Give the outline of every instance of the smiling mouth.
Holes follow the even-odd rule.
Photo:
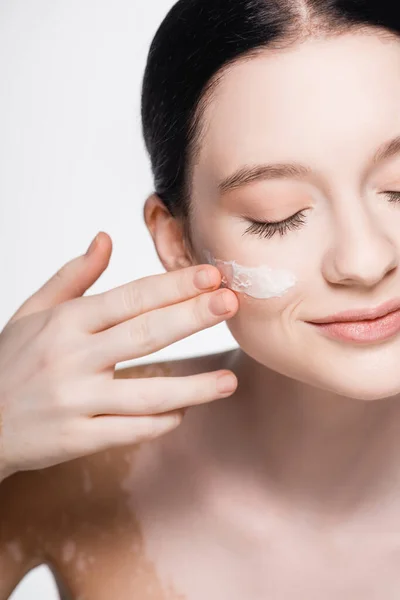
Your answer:
[[[363,319],[352,321],[338,321],[322,323],[307,322],[329,337],[344,341],[360,343],[368,343],[384,341],[394,336],[400,332],[400,308],[375,318]]]

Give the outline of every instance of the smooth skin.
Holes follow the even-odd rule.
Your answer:
[[[223,368],[234,371],[239,384],[233,395],[189,407],[179,427],[150,441],[98,452],[40,470],[15,473],[0,485],[0,546],[1,600],[31,566],[46,562],[72,600],[206,600],[398,600],[400,585],[400,403],[400,337],[361,347],[330,340],[306,322],[345,309],[373,306],[400,294],[400,208],[387,192],[400,190],[400,152],[374,163],[372,158],[379,148],[400,133],[400,46],[398,38],[378,35],[375,28],[366,34],[351,34],[329,39],[310,40],[286,51],[270,52],[232,66],[218,84],[205,116],[206,132],[193,174],[193,255],[185,247],[179,226],[154,194],[145,202],[145,220],[164,268],[170,273],[199,263],[200,251],[206,247],[220,258],[251,266],[262,264],[289,269],[299,275],[299,284],[280,298],[260,300],[238,293],[239,309],[226,323],[240,347],[232,352],[136,367],[115,372],[119,379],[194,375]],[[243,165],[291,161],[309,166],[306,180],[291,178],[256,182],[220,197],[218,183]],[[307,216],[303,227],[269,238],[246,232],[250,220],[284,220],[302,209]]]

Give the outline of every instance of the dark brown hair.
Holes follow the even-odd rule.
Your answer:
[[[220,79],[232,63],[250,59],[266,49],[278,51],[312,37],[331,37],[351,31],[371,31],[391,37],[400,31],[400,14],[396,0],[179,0],[169,11],[159,27],[151,44],[143,79],[141,112],[143,137],[151,162],[155,191],[173,215],[179,217],[190,217],[190,204],[192,171],[202,138],[202,116]]]

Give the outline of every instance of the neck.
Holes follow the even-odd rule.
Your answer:
[[[227,354],[226,367],[234,371],[240,381],[235,395],[205,406],[206,425],[201,425],[205,454],[212,465],[223,473],[224,481],[240,481],[243,489],[249,481],[252,488],[260,486],[264,491],[297,510],[328,516],[337,516],[362,511],[369,504],[398,501],[394,494],[400,475],[400,404],[397,396],[375,401],[358,400],[337,395],[333,392],[318,389],[270,370],[254,360],[239,348]]]

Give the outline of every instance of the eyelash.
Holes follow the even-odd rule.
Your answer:
[[[251,219],[248,219],[252,224],[247,228],[243,234],[251,233],[263,238],[271,238],[277,231],[283,237],[287,232],[287,231],[300,228],[304,223],[305,216],[304,211],[301,211],[282,221],[276,222],[262,222]]]
[[[251,222],[251,224],[242,235],[249,233],[257,235],[262,238],[270,239],[277,231],[282,238],[288,231],[299,229],[305,222],[305,215],[303,210],[284,220],[276,222],[270,221],[262,222],[247,218],[246,220]],[[388,191],[383,193],[389,196],[389,201],[394,203],[396,202],[400,202],[400,192],[392,191]]]

